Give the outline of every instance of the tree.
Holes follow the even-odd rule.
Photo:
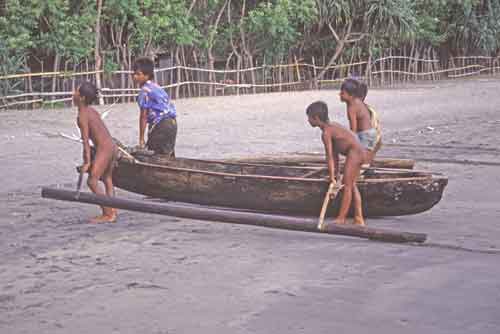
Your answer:
[[[417,38],[424,41],[428,41],[434,44],[439,44],[442,52],[447,54],[462,55],[487,52],[494,53],[500,46],[500,2],[493,0],[464,0],[460,1],[446,0],[435,1],[419,0],[416,3],[416,16],[418,20],[419,29]]]
[[[214,71],[215,57],[213,53],[213,49],[216,43],[219,33],[220,26],[223,15],[230,1],[228,0],[213,0],[209,1],[203,1],[193,12],[197,19],[197,25],[201,35],[206,37],[199,40],[199,47],[206,53],[208,69],[210,70],[209,75],[209,81],[214,82],[216,81]],[[209,86],[209,95],[214,95],[214,86]]]
[[[278,0],[273,3],[269,2],[262,2],[248,13],[248,18],[244,21],[246,30],[253,36],[254,53],[264,53],[265,56],[272,61],[278,60],[295,46],[299,45],[303,35],[302,27],[312,23],[317,14],[316,8],[314,0]]]
[[[315,81],[322,78],[328,70],[328,68],[334,64],[344,51],[347,46],[366,40],[367,48],[369,52],[375,42],[387,42],[395,44],[394,41],[403,41],[413,35],[415,23],[414,18],[414,12],[411,0],[371,0],[367,1],[347,0],[317,0],[318,13],[317,28],[320,35],[325,25],[333,37],[335,47],[334,52],[324,69],[316,76]]]
[[[97,0],[97,4],[95,28],[95,47],[94,51],[95,59],[96,83],[96,87],[99,91],[102,87],[101,82],[101,76],[100,71],[102,67],[102,60],[100,52],[101,52],[100,43],[101,45],[101,24],[102,4],[102,0]],[[99,93],[99,104],[103,105],[103,97]]]

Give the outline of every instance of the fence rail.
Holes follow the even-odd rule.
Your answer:
[[[339,64],[328,67],[316,65],[313,58],[311,64],[297,61],[287,64],[260,65],[249,68],[233,69],[212,69],[183,66],[171,66],[155,70],[155,80],[168,91],[173,98],[235,94],[243,94],[307,89],[312,88],[327,88],[342,81],[353,74],[364,79],[371,86],[391,86],[403,82],[422,80],[434,80],[459,78],[487,73],[494,75],[500,72],[500,58],[478,56],[450,58],[445,69],[439,59],[410,57],[395,55],[389,55],[370,61],[361,60],[356,62]],[[80,80],[94,81],[96,75],[101,75],[105,87],[100,90],[105,102],[131,102],[138,92],[131,79],[131,71],[116,71],[109,73],[87,69],[81,72],[69,72],[65,71],[16,74],[0,76],[0,109],[23,106],[39,107],[72,103],[71,95]],[[325,73],[321,80],[316,80],[318,72],[324,69]]]

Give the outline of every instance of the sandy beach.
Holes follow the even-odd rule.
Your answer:
[[[59,132],[76,133],[76,109],[54,109],[0,112],[0,172],[3,181],[0,196],[0,333],[218,333],[453,333],[498,333],[500,328],[500,172],[500,78],[483,77],[474,79],[417,84],[391,89],[372,89],[366,100],[378,110],[382,122],[384,145],[378,156],[416,159],[418,169],[444,173],[450,179],[441,202],[431,210],[417,215],[367,220],[370,226],[428,234],[428,243],[422,246],[390,244],[345,237],[285,231],[120,211],[118,224],[93,226],[86,222],[100,212],[96,206],[41,199],[41,186],[76,187],[75,166],[81,164],[81,145],[55,136]],[[347,124],[344,105],[338,100],[338,90],[311,91],[177,100],[178,119],[177,156],[197,158],[232,158],[300,152],[323,152],[320,133],[306,123],[305,109],[309,103],[321,99],[329,104],[331,119]],[[138,110],[135,104],[115,105],[105,122],[113,135],[127,145],[138,144]],[[141,198],[119,189],[116,196]]]

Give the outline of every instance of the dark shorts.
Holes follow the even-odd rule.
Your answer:
[[[161,121],[154,126],[150,130],[148,134],[148,140],[146,145],[147,149],[151,150],[158,154],[170,155],[175,156],[175,146],[177,131],[177,122],[175,118],[169,118]]]

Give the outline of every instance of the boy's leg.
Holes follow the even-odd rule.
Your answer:
[[[363,152],[351,151],[347,154],[345,163],[343,179],[343,192],[341,204],[338,215],[334,223],[341,224],[345,224],[345,222],[352,200],[355,191],[354,187],[356,181],[359,174],[361,164],[363,160]],[[361,200],[360,196],[359,198],[360,202]]]
[[[380,139],[375,145],[373,149],[367,149],[365,153],[365,157],[364,162],[366,164],[371,164],[373,161],[375,157],[375,156],[381,147],[382,145]]]
[[[365,150],[364,159],[363,163],[369,165],[373,162],[374,156],[375,155],[374,151],[368,150],[369,149]]]
[[[114,187],[112,179],[112,175],[115,163],[116,157],[116,151],[114,151],[113,156],[109,163],[107,168],[103,176],[103,180],[105,187],[106,195],[111,197],[115,197]],[[115,208],[111,208],[113,218],[116,219],[117,211]]]
[[[114,188],[112,180],[112,176],[115,163],[117,154],[116,149],[116,147],[113,151],[113,152],[112,156],[107,165],[103,175],[102,180],[105,186],[106,195],[109,196],[114,196]]]
[[[363,217],[362,206],[362,202],[360,192],[355,182],[354,185],[353,197],[354,209],[354,224],[364,226],[365,222]]]
[[[96,194],[101,195],[105,194],[101,189],[98,184],[99,181],[105,172],[108,167],[109,163],[112,159],[113,152],[109,150],[97,150],[94,160],[92,163],[91,168],[87,182],[90,189]],[[101,222],[104,218],[112,216],[112,209],[110,208],[101,206],[103,214],[92,221],[93,222]]]

